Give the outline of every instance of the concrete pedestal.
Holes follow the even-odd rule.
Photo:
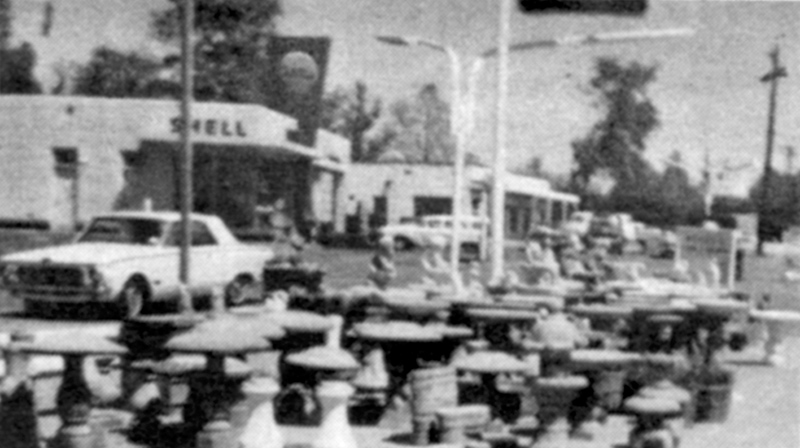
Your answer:
[[[316,394],[320,404],[322,416],[322,422],[319,433],[312,444],[312,448],[357,448],[356,441],[348,419],[348,410],[347,406],[349,397],[354,393],[354,388],[344,381],[328,380],[320,383],[316,390]]]
[[[258,448],[269,447],[280,448],[284,446],[284,438],[275,420],[274,409],[274,399],[280,389],[276,381],[271,378],[254,378],[245,383],[243,387],[247,402],[251,409],[250,416],[238,440],[241,448]]]

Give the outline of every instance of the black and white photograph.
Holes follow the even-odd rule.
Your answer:
[[[800,160],[800,0],[0,0],[0,448],[800,448]]]

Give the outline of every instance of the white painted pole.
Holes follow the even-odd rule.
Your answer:
[[[451,276],[455,294],[460,295],[463,282],[459,268],[460,262],[462,209],[464,182],[464,164],[465,158],[463,142],[464,123],[463,114],[464,103],[462,99],[461,88],[461,62],[457,53],[451,47],[444,47],[450,60],[452,91],[450,122],[450,131],[454,141],[454,157],[452,207],[451,252]]]
[[[498,48],[498,59],[495,148],[492,193],[492,214],[491,218],[492,236],[491,265],[492,263],[491,279],[493,283],[499,282],[504,274],[504,221],[505,199],[506,149],[506,113],[508,70],[508,59],[510,36],[510,24],[511,0],[500,0],[499,17]]]

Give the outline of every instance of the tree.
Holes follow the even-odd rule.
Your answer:
[[[564,174],[552,172],[545,169],[543,161],[540,156],[533,156],[523,167],[511,170],[519,174],[534,177],[541,179],[547,180],[554,189],[561,190],[568,190],[569,184],[569,176]]]
[[[400,100],[392,104],[389,109],[389,116],[371,137],[371,152],[398,152],[404,155],[407,161],[413,163],[452,163],[454,152],[454,143],[450,130],[450,105],[440,97],[435,84],[426,84],[413,98]]]
[[[325,95],[322,102],[322,127],[349,139],[351,143],[351,160],[355,162],[368,160],[369,156],[365,136],[366,132],[373,126],[380,116],[382,107],[380,99],[370,98],[366,84],[361,81],[357,81],[352,89],[348,89],[339,87]]]
[[[762,199],[761,190],[763,186],[763,175],[750,190],[750,197],[756,210],[765,210],[762,216],[764,228],[769,239],[779,239],[782,232],[791,226],[800,223],[800,186],[800,178],[796,175],[771,172],[766,206],[762,209]]]
[[[33,48],[29,43],[25,42],[16,48],[2,50],[0,54],[2,73],[0,73],[0,92],[4,93],[23,94],[38,94],[42,92],[41,86],[34,76],[33,71],[36,64],[36,54]]]
[[[81,95],[121,98],[132,97],[147,97],[158,96],[154,91],[153,87],[162,83],[157,77],[163,65],[154,59],[142,56],[134,52],[124,53],[105,47],[95,49],[89,62],[85,65],[78,68],[75,82],[74,93]]]
[[[704,214],[703,197],[699,190],[691,185],[688,174],[683,167],[682,156],[679,151],[674,151],[669,158],[670,162],[660,178],[657,192],[661,207],[653,215],[656,222],[662,225],[672,226],[680,224],[686,224],[702,218]]]
[[[264,104],[264,90],[261,85],[266,67],[266,49],[268,41],[275,31],[275,19],[281,12],[280,0],[196,0],[195,7],[195,92],[197,100],[210,100],[234,102],[247,102]],[[153,13],[151,27],[156,38],[164,42],[177,42],[180,38],[181,0],[170,0],[171,8]]]
[[[657,110],[647,95],[647,87],[656,77],[657,66],[645,66],[635,62],[625,65],[612,58],[599,58],[596,63],[596,73],[590,82],[590,86],[598,98],[598,107],[602,110],[603,116],[590,130],[586,136],[572,143],[574,158],[577,166],[573,173],[573,178],[580,187],[587,185],[593,173],[599,169],[608,169],[617,182],[617,189],[627,189],[641,185],[652,178],[653,171],[641,157],[647,136],[659,125]]]

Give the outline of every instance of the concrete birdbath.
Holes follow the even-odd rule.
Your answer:
[[[725,324],[738,316],[746,316],[750,308],[747,303],[729,299],[700,299],[692,302],[696,308],[696,312],[690,314],[688,321],[690,334],[703,351],[703,360],[706,365],[712,364],[719,350],[725,346]]]
[[[683,414],[684,427],[689,427],[693,423],[694,415],[694,405],[692,395],[689,391],[676,385],[670,381],[666,380],[662,380],[639,390],[636,395],[648,398],[661,398],[677,402],[681,407]]]
[[[607,411],[612,411],[618,409],[622,403],[623,387],[627,370],[635,363],[640,362],[640,356],[635,353],[612,350],[581,349],[570,352],[570,360],[574,371],[587,376],[594,393],[593,403]]]
[[[536,447],[544,447],[559,448],[568,446],[569,440],[570,426],[568,415],[573,403],[581,391],[588,387],[589,383],[585,377],[570,375],[558,375],[550,377],[541,377],[536,380],[535,392],[539,405],[539,420],[544,430],[535,444]]]
[[[280,328],[261,325],[255,325],[230,315],[216,315],[184,332],[173,337],[164,344],[165,349],[174,353],[199,354],[206,357],[205,371],[192,377],[194,382],[190,386],[190,395],[196,398],[198,407],[208,412],[200,412],[199,421],[186,423],[203,425],[196,436],[198,446],[213,448],[230,448],[235,446],[235,437],[230,420],[232,405],[242,399],[241,385],[248,375],[232,378],[226,375],[225,360],[227,356],[240,356],[248,353],[266,350],[271,347],[266,337],[276,337],[283,334]]]
[[[248,312],[240,311],[234,312],[245,318],[280,328],[285,332],[285,337],[278,340],[273,340],[273,350],[269,352],[262,352],[254,353],[248,356],[248,363],[270,376],[280,378],[282,385],[286,385],[292,375],[290,371],[283,371],[286,369],[285,356],[316,346],[324,344],[328,333],[332,331],[337,324],[336,319],[312,312],[299,310],[286,310],[266,311],[256,309]],[[280,352],[280,356],[276,356],[276,352]]]
[[[340,341],[341,320],[335,322],[334,330],[329,336],[325,345],[313,347],[287,356],[286,362],[317,373],[318,380],[315,390],[315,395],[320,407],[321,420],[320,431],[311,445],[315,448],[355,448],[356,442],[348,419],[347,406],[349,399],[355,391],[348,381],[362,365],[347,351],[341,348]]]
[[[55,437],[64,448],[80,448],[92,446],[94,435],[89,424],[93,395],[83,374],[83,363],[86,356],[99,355],[124,355],[127,351],[124,347],[103,337],[84,332],[75,331],[55,334],[44,334],[32,341],[20,342],[16,349],[22,352],[31,354],[58,355],[64,357],[64,372],[62,382],[56,397],[57,411],[62,423]]]
[[[274,379],[266,377],[248,379],[243,386],[243,391],[253,406],[246,424],[239,439],[240,447],[242,448],[284,447],[284,439],[275,421],[274,408],[274,399],[280,390],[280,386]]]
[[[564,373],[569,372],[569,353],[576,348],[586,346],[588,339],[574,323],[563,312],[556,312],[537,322],[532,331],[533,342],[532,349],[541,351],[541,362],[542,376],[551,376],[557,373]]]
[[[679,439],[675,431],[664,423],[667,419],[680,417],[682,412],[680,404],[676,401],[663,398],[644,397],[638,396],[625,400],[625,410],[636,417],[635,426],[630,433],[628,447],[633,448],[647,448],[651,447],[666,448],[677,448],[679,444]]]
[[[509,418],[504,411],[504,404],[497,387],[497,376],[502,375],[525,374],[531,370],[531,365],[507,353],[499,351],[481,351],[467,355],[453,363],[454,367],[460,371],[479,375],[485,396],[484,402],[490,406],[492,418],[500,417],[508,423]]]
[[[783,365],[785,363],[784,342],[787,337],[800,335],[800,312],[785,310],[750,310],[750,316],[765,325],[768,331],[768,336],[764,346],[765,354],[764,361],[769,364],[775,366]]]

